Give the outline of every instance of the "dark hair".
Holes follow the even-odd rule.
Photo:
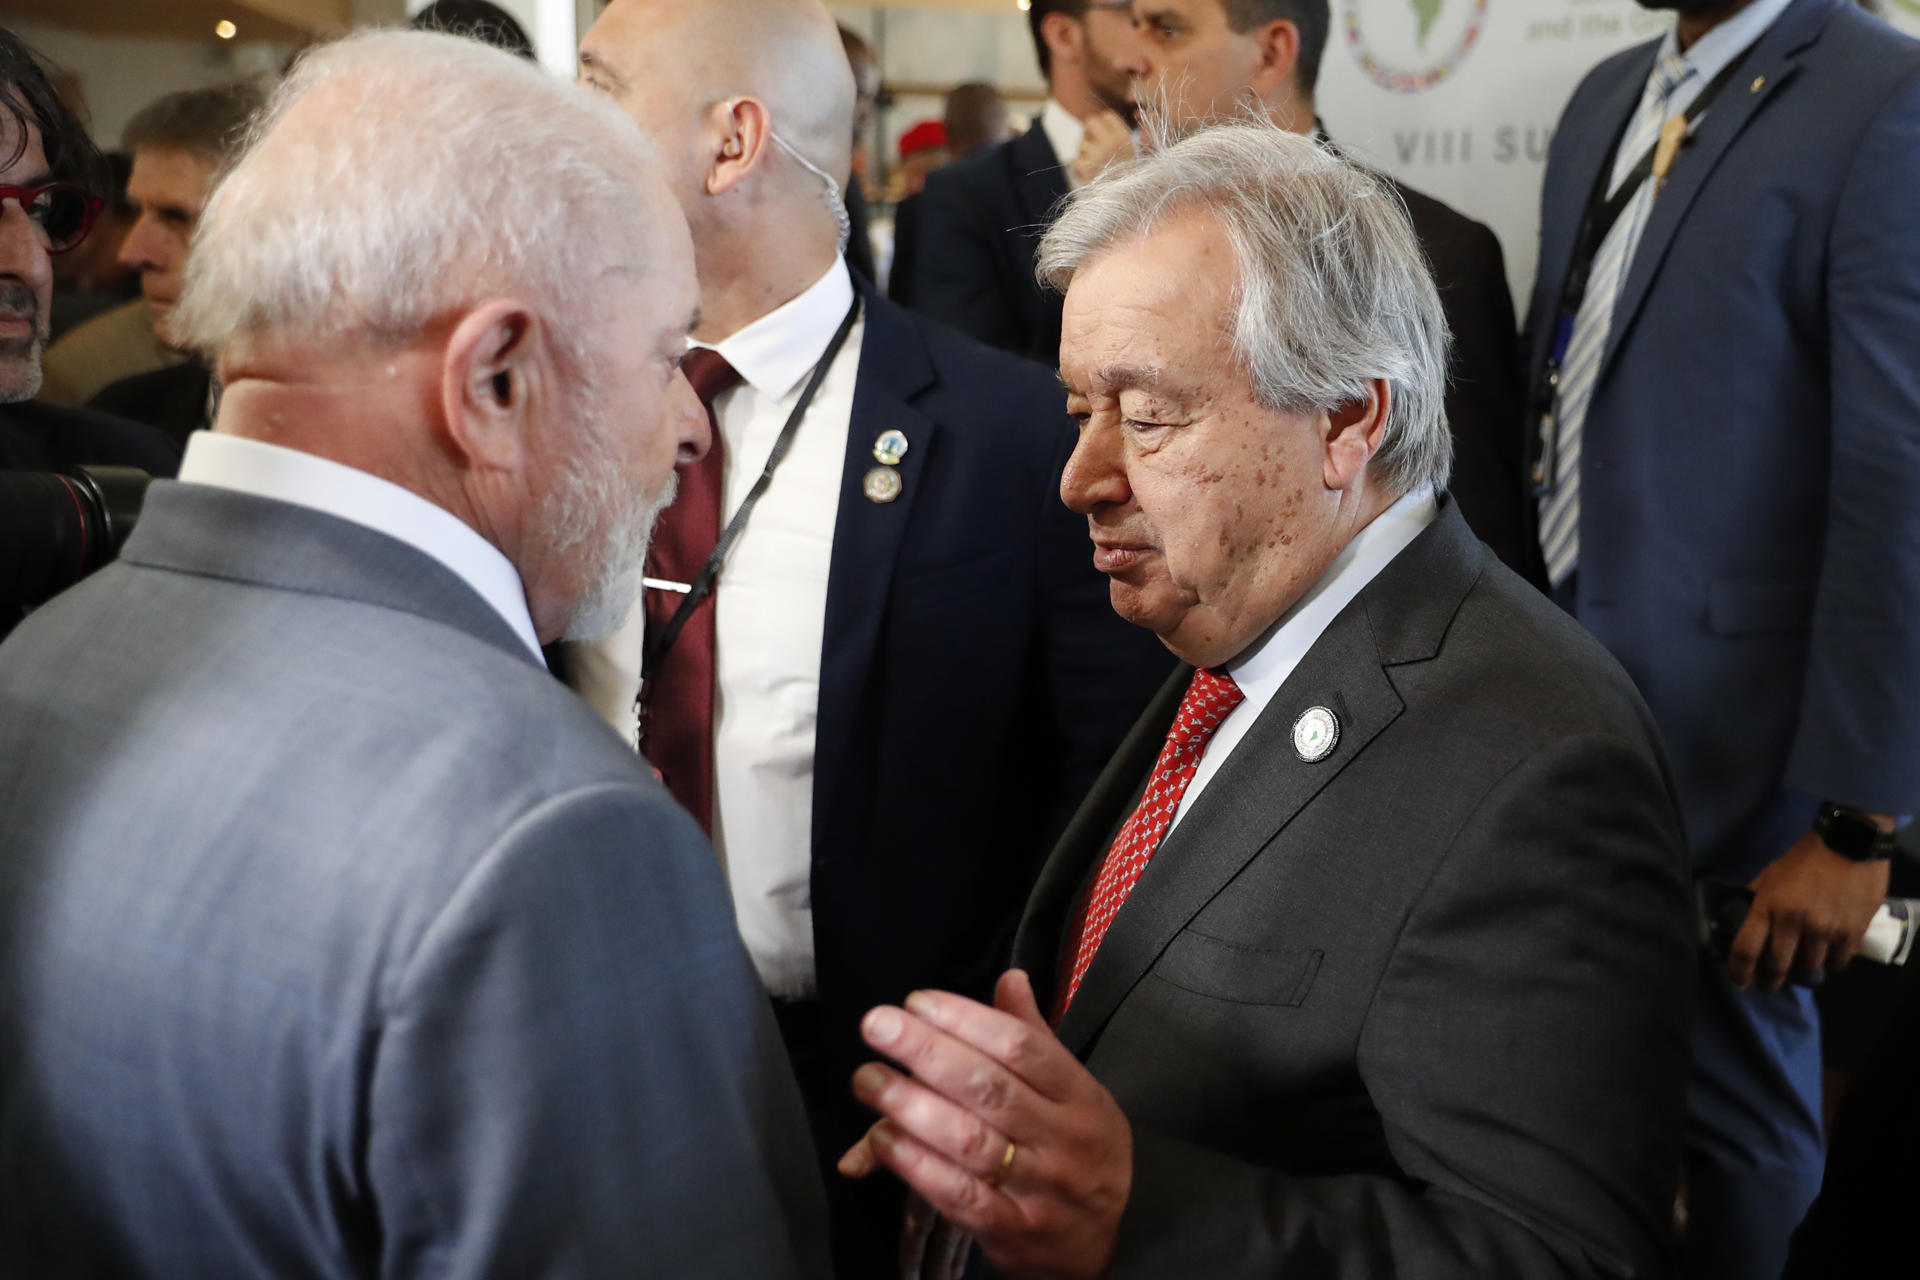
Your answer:
[[[265,101],[265,91],[255,83],[242,81],[209,88],[188,90],[165,95],[139,110],[125,126],[121,148],[130,154],[149,148],[183,150],[215,167],[223,166],[244,140],[248,126]]]
[[[0,159],[0,168],[17,162],[27,147],[27,126],[37,129],[52,178],[76,182],[94,191],[104,185],[101,157],[84,124],[54,90],[45,69],[32,51],[11,30],[0,26],[0,108],[10,114],[21,134],[13,152]]]
[[[1229,28],[1239,34],[1278,20],[1290,20],[1299,32],[1299,49],[1296,65],[1296,76],[1302,92],[1310,98],[1314,93],[1330,26],[1330,8],[1328,0],[1221,0]]]
[[[524,30],[510,14],[488,0],[435,0],[410,20],[410,25],[417,30],[435,31],[472,38],[531,60],[535,59],[535,50]]]
[[[1032,0],[1028,12],[1030,30],[1042,76],[1051,76],[1051,55],[1042,33],[1043,19],[1052,14],[1061,14],[1069,16],[1080,16],[1085,13],[1084,0]]]

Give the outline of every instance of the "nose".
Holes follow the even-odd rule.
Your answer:
[[[1090,424],[1082,429],[1077,443],[1064,468],[1060,483],[1061,499],[1068,508],[1081,515],[1089,515],[1103,507],[1124,503],[1132,496],[1120,457],[1117,429]]]
[[[150,213],[143,211],[123,240],[117,255],[120,264],[139,270],[161,270],[165,267],[153,218]]]
[[[683,371],[677,371],[670,392],[669,410],[672,415],[677,445],[676,466],[685,467],[701,460],[711,448],[712,424],[708,411],[691,386]]]
[[[36,288],[51,277],[51,266],[46,237],[15,199],[0,202],[0,275],[14,276]]]

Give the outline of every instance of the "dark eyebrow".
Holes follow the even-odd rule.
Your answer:
[[[589,50],[582,50],[578,56],[578,65],[583,73],[589,72],[617,88],[624,88],[626,84],[625,79],[604,62],[599,59]]]

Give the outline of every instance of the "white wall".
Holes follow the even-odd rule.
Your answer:
[[[184,89],[207,87],[250,76],[275,74],[289,51],[259,42],[204,40],[170,40],[96,36],[74,29],[9,20],[8,27],[41,54],[77,76],[84,94],[94,136],[103,146],[116,147],[127,120],[143,106],[162,95]]]

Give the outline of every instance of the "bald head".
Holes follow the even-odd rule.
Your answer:
[[[610,94],[661,142],[674,163],[691,171],[679,175],[683,204],[705,186],[701,171],[709,167],[703,145],[689,145],[714,113],[735,99],[752,99],[765,106],[772,131],[810,164],[843,182],[850,168],[855,82],[837,27],[819,0],[614,0],[581,42],[581,76],[589,84]],[[803,179],[819,184],[801,167],[782,163],[775,155],[760,157],[760,169],[788,171],[781,176],[804,189]]]

